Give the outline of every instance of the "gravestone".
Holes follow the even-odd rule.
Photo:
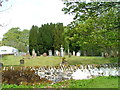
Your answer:
[[[43,53],[43,56],[47,56],[47,53]]]
[[[49,56],[52,56],[52,50],[49,50]]]
[[[104,57],[104,53],[102,51],[101,56]]]
[[[20,60],[20,64],[24,64],[24,58]]]
[[[63,49],[64,49],[62,46],[62,44],[60,50],[61,50],[60,55],[62,57],[64,57],[64,53]]]
[[[32,57],[36,57],[36,54],[34,48],[32,51]]]
[[[76,56],[80,56],[80,52],[78,52],[77,51]]]
[[[106,54],[105,52],[104,57],[108,57],[109,56],[107,52]]]
[[[55,50],[54,53],[55,56],[58,56],[59,52],[58,50]]]
[[[75,51],[73,51],[73,56],[75,56]]]

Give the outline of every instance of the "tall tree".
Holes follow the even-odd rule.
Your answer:
[[[58,23],[55,25],[54,34],[54,46],[53,44],[54,48],[54,49],[59,50],[62,44],[64,47],[64,36],[63,35],[64,31],[63,24],[62,23]]]
[[[29,51],[32,56],[32,50],[34,49],[37,54],[37,49],[38,51],[37,46],[38,48],[37,43],[37,35],[39,27],[38,29],[38,27],[33,25],[30,31],[29,36]]]
[[[38,55],[45,53],[45,52],[48,53],[48,50],[53,50],[51,51],[58,50],[59,50],[61,45],[64,45],[64,39],[63,34],[64,30],[63,25],[62,23],[53,24],[52,23],[48,24],[44,24],[38,29],[37,27],[35,30],[35,26],[32,26],[31,30],[30,31],[29,40],[30,52],[31,54],[32,48],[33,50],[35,46],[36,50],[36,51]]]

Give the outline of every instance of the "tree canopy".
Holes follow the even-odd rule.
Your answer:
[[[32,54],[32,50],[34,49],[36,51],[37,55],[43,54],[44,53],[48,53],[48,50],[52,50],[54,53],[54,50],[59,50],[61,45],[64,45],[64,38],[63,34],[64,30],[63,25],[62,23],[52,24],[54,23],[47,24],[49,23],[41,25],[41,27],[38,27],[33,25],[30,31],[29,36],[29,42],[30,54]]]
[[[11,46],[16,48],[20,51],[24,52],[27,51],[27,45],[29,45],[28,38],[29,40],[29,30],[26,30],[26,29],[22,31],[21,30],[18,26],[17,28],[11,28],[8,32],[3,35],[2,44],[2,45]]]
[[[66,36],[66,40],[70,43],[69,44],[71,51],[75,51],[82,50],[84,53],[84,50],[87,54],[88,55],[100,55],[101,52],[106,52],[108,53],[115,56],[118,50],[118,33],[119,23],[118,18],[119,13],[118,4],[117,2],[96,2],[88,3],[82,2],[78,0],[79,1],[74,2],[64,1],[65,6],[66,5],[62,10],[67,14],[73,14],[75,15],[74,20],[71,24],[67,26],[65,33],[67,37]],[[112,54],[111,53],[112,51]]]

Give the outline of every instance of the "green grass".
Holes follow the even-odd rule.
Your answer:
[[[4,84],[2,87],[3,88],[118,88],[118,79],[120,79],[120,77],[113,77],[109,76],[111,77],[107,77],[103,76],[105,77],[97,77],[92,79],[84,80],[69,80],[56,83],[52,85],[50,84],[44,84],[31,86],[29,85],[23,86],[25,85],[16,86],[18,85],[11,85],[13,84],[9,85]]]
[[[6,56],[5,55],[2,59],[2,64],[3,62],[4,66],[12,66],[10,65],[15,66],[20,66],[20,59],[25,58],[24,61],[25,59],[25,64],[22,66],[53,66],[57,65],[62,62],[62,61],[61,57],[47,57],[39,56],[35,58],[30,57],[30,59],[28,59],[28,56],[19,56],[17,57],[10,55]],[[72,56],[71,57],[65,56],[66,59],[65,59],[70,65],[81,64],[100,64],[111,63],[118,62],[118,58],[117,57],[115,58],[111,58],[97,57],[91,57],[93,56],[89,57],[91,56],[87,57],[89,56],[85,57],[81,56],[82,57]]]
[[[5,66],[12,66],[10,65],[15,66],[19,66],[20,64],[20,59],[24,58],[24,65],[21,66],[53,66],[58,64],[63,60],[59,57],[45,57],[41,56],[33,58],[31,56],[29,60],[27,56],[21,56],[17,57],[10,55],[9,56],[5,56],[2,58],[2,62],[4,65]]]
[[[79,57],[75,56],[71,56],[73,57],[67,58],[65,59],[67,60],[69,64],[73,65],[78,64],[99,64],[112,63],[118,62],[118,58],[116,57],[117,58],[112,58],[108,57],[110,58],[99,57],[95,57],[89,56],[90,57],[86,56],[88,57],[83,56]]]

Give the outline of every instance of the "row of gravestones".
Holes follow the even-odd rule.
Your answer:
[[[57,50],[54,51],[55,55],[54,53],[54,56],[59,56],[64,57],[65,54],[63,46],[61,44],[60,52]],[[76,53],[74,50],[72,55],[75,56],[76,55],[77,56],[81,56],[81,51],[80,50]],[[32,51],[32,56],[35,57],[36,57],[37,54],[36,53],[34,49]],[[101,56],[104,57],[108,57],[108,54],[107,53],[103,53],[102,51]],[[52,50],[47,51],[49,52],[49,56],[52,56]],[[47,53],[43,53],[43,56],[47,56]],[[70,54],[68,50],[68,54],[71,55],[71,52]],[[118,54],[118,53],[117,52],[117,54]]]
[[[57,50],[55,50],[55,55],[53,56],[59,56],[63,57],[64,55],[64,51],[63,51],[64,49],[61,44],[60,52]],[[37,54],[36,53],[34,49],[32,51],[32,57],[36,57]],[[52,56],[52,50],[49,50],[49,56]],[[47,56],[47,53],[43,53],[43,56]]]
[[[63,51],[61,52],[57,50],[54,51],[54,56],[59,56],[64,57],[62,56],[67,55],[66,52]],[[76,53],[75,52],[74,50],[72,55],[75,56],[81,56],[81,52],[80,51]],[[53,50],[49,50],[48,52],[49,55],[48,56],[53,56],[52,51]],[[33,48],[32,55],[34,57],[36,57],[36,54],[34,49]],[[43,53],[43,56],[47,56],[47,54],[47,53]]]
[[[57,50],[54,51],[54,56],[61,56],[64,57],[62,56],[67,55],[66,52],[63,51],[63,49],[61,49],[61,52]],[[75,56],[81,56],[81,51],[80,50],[77,52],[73,51],[72,55]],[[107,57],[109,55],[107,53],[103,53],[102,51],[101,56],[103,57]],[[36,57],[37,54],[36,54],[34,49],[33,48],[32,55],[34,57]],[[49,55],[48,56],[53,56],[52,51],[53,50],[49,50],[48,52]],[[43,56],[47,56],[47,54],[47,53],[43,53]],[[71,56],[71,53],[70,54]]]

